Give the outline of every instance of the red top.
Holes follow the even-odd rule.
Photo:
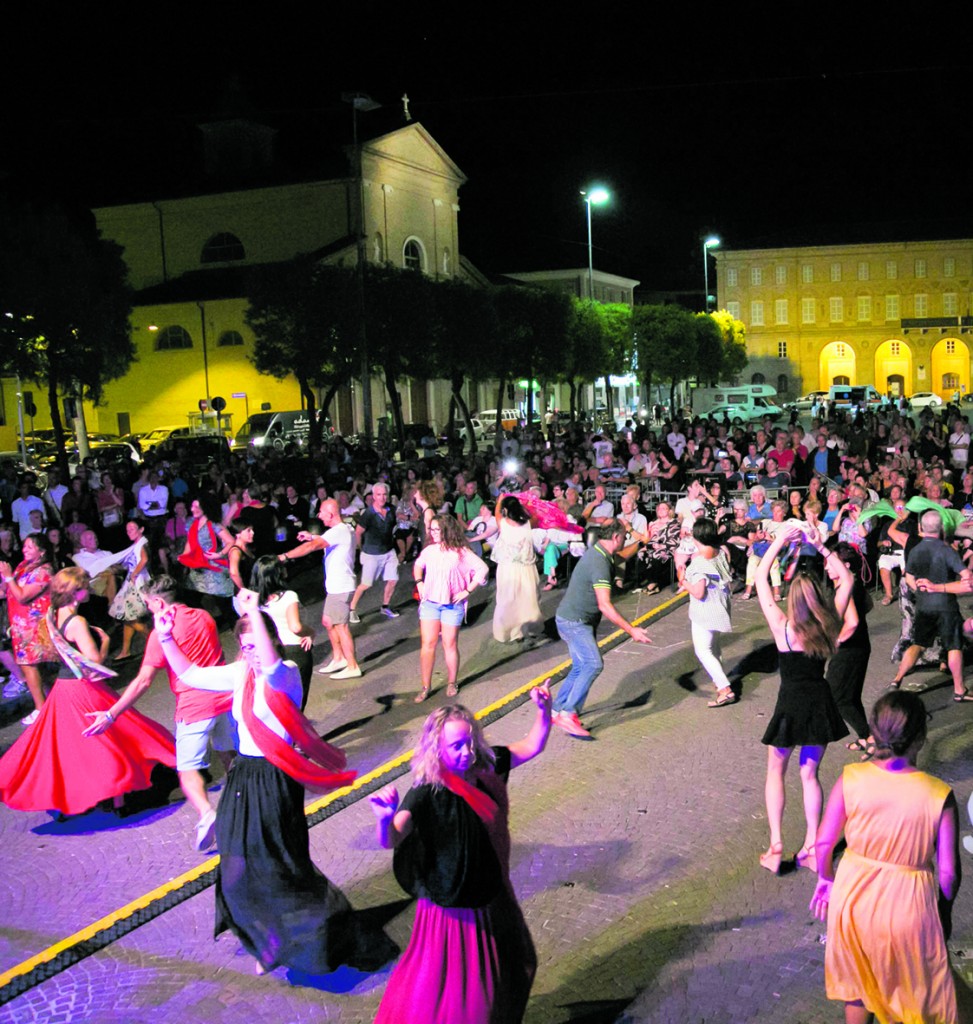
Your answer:
[[[214,692],[195,689],[184,684],[169,666],[154,629],[146,645],[142,663],[156,669],[167,668],[170,686],[176,697],[175,721],[188,724],[217,716],[232,709],[232,692]],[[205,666],[224,665],[224,657],[215,621],[204,611],[176,603],[172,635],[192,665]]]

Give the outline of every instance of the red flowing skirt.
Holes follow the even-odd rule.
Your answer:
[[[487,907],[475,909],[441,907],[423,898],[418,899],[415,921],[408,947],[391,975],[374,1024],[515,1024],[522,1020],[536,969],[536,953],[522,912],[512,894],[505,890]]]
[[[117,694],[101,680],[58,679],[33,725],[29,726],[0,760],[0,800],[13,809],[27,811],[57,810],[65,814],[79,814],[103,800],[151,786],[151,772],[156,763],[175,768],[174,738],[166,728],[132,708],[124,713],[102,735],[86,738],[81,733],[91,722],[86,714],[110,709],[117,702]]]

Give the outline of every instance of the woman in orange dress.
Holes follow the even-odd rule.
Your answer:
[[[827,997],[844,1002],[846,1024],[865,1024],[872,1020],[921,1024],[954,1024],[958,1020],[955,988],[948,960],[944,925],[959,887],[958,815],[955,797],[946,783],[916,768],[916,758],[926,738],[926,709],[918,695],[895,691],[880,698],[872,713],[872,729],[877,753],[871,762],[846,765],[830,796],[816,842],[819,878],[810,907],[817,917],[828,922],[825,968]],[[835,874],[833,852],[843,831],[848,845]]]

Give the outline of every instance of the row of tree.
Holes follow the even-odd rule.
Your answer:
[[[473,433],[463,387],[465,380],[496,380],[498,424],[507,384],[517,379],[536,380],[543,387],[561,381],[569,386],[571,415],[576,415],[581,385],[603,377],[610,407],[610,376],[635,372],[648,388],[655,381],[668,383],[672,396],[678,382],[694,376],[701,382],[716,382],[737,375],[746,363],[743,325],[726,314],[696,315],[677,306],[630,306],[581,301],[562,292],[518,285],[478,288],[457,280],[436,282],[418,272],[370,265],[363,269],[323,265],[307,256],[283,265],[261,268],[251,279],[247,320],[257,339],[254,360],[258,370],[281,379],[295,374],[310,412],[316,412],[317,391],[323,391],[322,409],[326,412],[337,391],[361,373],[361,345],[366,344],[370,370],[383,376],[397,433],[402,439],[402,405],[399,386],[403,378],[444,379],[450,383],[454,408]],[[528,416],[532,415],[533,389],[528,388]]]
[[[371,265],[362,268],[323,265],[310,256],[253,270],[250,280],[248,322],[256,335],[254,362],[258,370],[281,379],[295,375],[309,410],[315,413],[319,389],[326,412],[337,391],[362,373],[362,351],[367,351],[369,371],[383,376],[400,442],[402,438],[402,404],[398,386],[406,378],[449,380],[452,392],[450,426],[455,411],[466,421],[470,440],[474,437],[463,389],[465,380],[496,380],[498,425],[508,383],[521,379],[568,384],[572,417],[577,411],[580,386],[604,376],[608,401],[611,406],[610,375],[636,372],[643,383],[668,382],[673,393],[677,382],[694,376],[702,383],[734,377],[746,362],[742,324],[725,314],[697,315],[676,306],[629,306],[581,301],[562,292],[513,284],[481,289],[457,280],[435,282],[419,272]],[[58,449],[64,451],[59,399],[70,395],[98,403],[105,384],[126,374],[135,355],[129,324],[133,300],[120,247],[100,238],[90,213],[82,216],[2,198],[0,202],[0,373],[38,384],[46,391]],[[529,415],[534,391],[528,387]]]

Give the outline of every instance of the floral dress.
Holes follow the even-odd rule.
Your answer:
[[[45,585],[43,591],[31,601],[25,604],[18,602],[8,590],[8,611],[10,622],[10,631],[15,659],[19,665],[31,665],[58,660],[49,633],[45,617],[50,606],[50,592],[49,585],[53,574],[49,564],[29,564],[23,561],[14,572],[14,579],[20,588],[30,588],[41,583]]]

